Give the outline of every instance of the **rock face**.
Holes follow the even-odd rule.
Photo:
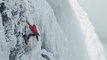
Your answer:
[[[81,19],[78,13],[79,13],[74,6],[76,6],[75,4],[72,6],[68,0],[64,1],[58,0],[36,0],[4,0],[2,1],[0,0],[1,5],[0,8],[0,47],[0,60],[92,60],[89,54],[90,52],[88,51],[89,47],[89,45],[87,49],[87,44],[85,40],[87,40],[87,36],[84,29],[83,31],[82,28],[86,28],[81,25],[81,24],[85,25],[81,22]],[[29,28],[26,22],[26,20],[33,25],[34,24],[36,24],[38,26],[39,34],[40,32],[39,41],[37,42],[35,37],[30,37],[28,44],[27,46],[25,43],[25,41],[23,37],[24,34],[28,35],[28,34],[32,33]],[[82,18],[82,21],[88,18],[87,16]],[[99,49],[103,49],[101,45]],[[101,52],[104,50],[102,50],[97,53]],[[72,0],[72,2],[74,1],[76,0]],[[96,37],[94,37],[98,39],[96,41],[99,39]],[[65,4],[65,6],[62,5]],[[88,36],[91,37],[93,36]],[[91,31],[90,29],[89,31]],[[84,36],[85,34],[85,38]],[[102,60],[101,58],[100,60]],[[64,9],[65,8],[67,9]],[[92,30],[93,32],[93,29]]]

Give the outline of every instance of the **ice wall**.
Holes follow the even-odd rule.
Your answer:
[[[72,50],[74,49],[73,59],[76,60],[76,59],[79,60],[106,60],[105,53],[104,49],[95,31],[94,32],[94,28],[91,23],[85,11],[83,11],[83,10],[80,6],[76,0],[53,0],[55,1],[51,0],[48,0],[48,1],[53,9],[55,13],[55,15],[57,18],[57,20],[61,27],[64,32],[71,42],[72,44],[72,42],[74,43],[69,46],[74,45],[72,46]],[[78,59],[77,57],[81,57],[80,56],[82,57]],[[77,49],[74,48],[78,47],[77,48]],[[88,55],[87,53],[88,51]],[[82,48],[79,48],[80,47]],[[78,50],[79,49],[81,50]]]

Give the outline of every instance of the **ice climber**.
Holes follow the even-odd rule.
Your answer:
[[[30,36],[36,36],[37,41],[39,41],[38,36],[40,36],[38,32],[37,27],[35,24],[31,25],[26,19],[27,24],[28,24],[30,29],[32,32],[32,33],[28,35],[28,37],[25,36],[27,35],[24,35],[22,36],[27,39],[25,39],[25,43],[26,45],[29,40]]]

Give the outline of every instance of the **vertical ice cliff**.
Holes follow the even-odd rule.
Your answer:
[[[49,3],[53,9],[54,12],[58,22],[61,27],[63,31],[69,39],[68,39],[72,44],[70,45],[72,49],[71,55],[73,56],[72,59],[75,60],[106,60],[104,49],[95,31],[94,32],[94,28],[91,23],[85,11],[83,11],[83,10],[80,6],[76,0],[53,0],[55,1],[51,0],[48,0]]]
[[[1,60],[36,60],[47,60],[45,59],[52,60],[60,60],[58,59],[62,60],[65,54],[67,50],[66,44],[65,44],[67,40],[65,36],[57,22],[55,17],[53,11],[49,5],[45,0],[3,0],[5,1],[1,1],[0,3],[4,2],[6,8],[5,9],[1,14],[0,23],[1,30],[0,31],[2,35],[1,36],[1,40],[0,38],[1,43],[0,52],[1,52],[0,57],[2,57]],[[39,42],[35,42],[34,40],[37,40],[33,37],[31,37],[30,42],[29,40],[30,44],[31,45],[27,46],[25,45],[24,40],[22,36],[23,34],[27,34],[31,33],[26,23],[26,21],[27,19],[30,23],[35,24],[37,25],[41,36]],[[42,40],[42,45],[41,43]],[[60,48],[59,46],[60,44]],[[35,45],[32,45],[33,44]]]
[[[1,12],[0,15],[0,56],[0,60],[105,60],[105,58],[103,54],[102,56],[103,50],[103,48],[96,34],[92,28],[90,28],[90,26],[93,27],[88,19],[88,17],[83,14],[85,13],[78,9],[78,5],[75,0],[52,0],[0,0],[0,3],[4,2],[6,8],[5,9],[2,14]],[[28,46],[26,45],[22,35],[24,34],[29,35],[27,34],[32,33],[29,29],[28,25],[26,24],[26,20],[28,20],[31,24],[35,24],[39,27],[38,28],[40,34],[40,38],[39,36],[40,41],[38,42],[37,42],[35,37],[31,37],[29,40],[29,42]],[[94,55],[91,54],[94,53]],[[83,15],[81,15],[82,13]],[[94,41],[96,42],[93,42]],[[88,43],[89,42],[91,43]],[[89,45],[90,44],[92,45]],[[92,50],[93,49],[95,50]],[[95,52],[96,51],[98,52]]]

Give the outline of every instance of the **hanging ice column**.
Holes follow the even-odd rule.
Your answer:
[[[76,13],[77,17],[78,15],[78,20],[80,24],[80,26],[84,34],[85,40],[87,46],[88,52],[90,59],[91,60],[106,60],[105,52],[103,47],[95,31],[94,32],[94,28],[91,23],[90,20],[89,20],[87,15],[77,2],[76,0],[69,0],[71,4],[71,5]]]

